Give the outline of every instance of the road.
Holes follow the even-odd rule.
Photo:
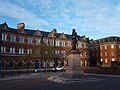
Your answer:
[[[100,80],[94,81],[79,82],[69,83],[65,84],[52,82],[47,80],[47,78],[46,80],[47,76],[40,76],[40,74],[35,74],[37,75],[31,76],[28,78],[23,78],[14,80],[10,80],[0,81],[0,90],[120,90],[120,77],[103,76],[95,75],[93,77],[98,79]]]

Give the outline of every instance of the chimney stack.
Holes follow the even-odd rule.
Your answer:
[[[17,29],[21,30],[25,29],[25,24],[23,23],[18,23],[17,25]]]

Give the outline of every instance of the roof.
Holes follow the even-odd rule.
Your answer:
[[[8,27],[6,22],[2,24],[0,24],[0,28],[0,29],[4,29],[5,32],[5,30],[8,31],[17,32],[18,34],[18,29]],[[26,33],[29,35],[34,35],[36,31],[37,30],[27,29],[23,29],[26,35]],[[43,36],[47,36],[50,32],[44,31],[40,31]],[[71,35],[69,34],[64,34],[68,39],[71,39]],[[60,37],[62,34],[63,33],[56,33],[56,35],[55,33],[56,37]],[[77,38],[82,39],[80,38],[86,37],[84,36],[86,35],[82,36],[77,35]],[[2,27],[4,26],[7,26],[7,29],[1,28]],[[24,33],[23,32],[23,34],[24,34]]]

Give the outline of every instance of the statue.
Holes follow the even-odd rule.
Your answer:
[[[72,34],[72,50],[76,50],[77,42],[77,31],[76,33],[75,29],[73,29]]]

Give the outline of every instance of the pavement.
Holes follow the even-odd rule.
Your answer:
[[[27,75],[28,74],[24,74],[17,76],[12,76],[1,78],[0,79],[0,83],[2,81],[15,80],[19,79],[23,79],[26,78],[24,79],[32,78],[36,78],[36,76],[43,77],[48,77],[52,75],[59,75],[65,72],[45,72],[47,73],[43,72],[39,72],[41,73],[30,73]]]
[[[86,73],[86,75],[89,75],[95,78],[97,78],[100,80],[96,81],[89,81],[83,82],[69,83],[65,84],[52,82],[47,80],[47,76],[48,77],[52,75],[59,75],[65,72],[47,72],[46,74],[44,73],[33,73],[28,76],[26,75],[22,75],[18,76],[8,77],[1,79],[0,80],[0,90],[108,90],[106,89],[111,90],[120,90],[120,76],[116,75],[108,75],[98,74],[94,74]]]

